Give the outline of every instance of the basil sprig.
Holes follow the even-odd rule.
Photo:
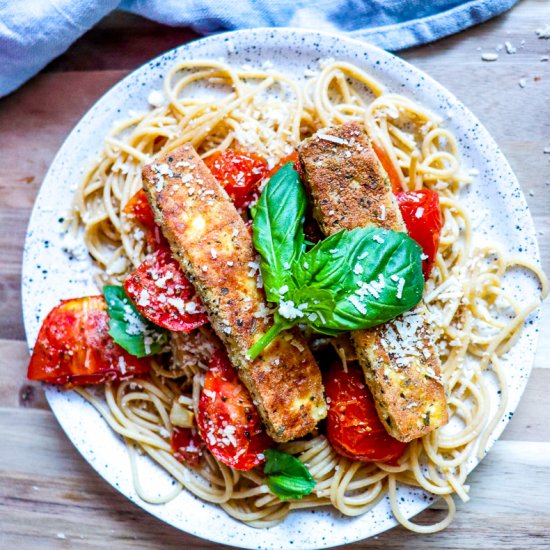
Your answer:
[[[132,355],[139,357],[154,355],[160,352],[168,338],[168,332],[144,318],[128,297],[121,286],[108,285],[102,288],[107,305],[107,310],[109,317],[109,334],[113,337],[114,341]]]
[[[306,324],[321,333],[334,336],[343,332],[369,328],[383,323],[414,307],[421,299],[424,284],[421,261],[421,247],[405,233],[375,228],[357,228],[350,231],[343,230],[328,237],[306,252],[303,224],[306,205],[306,195],[297,172],[290,163],[279,170],[268,182],[258,202],[253,221],[253,238],[255,247],[261,256],[260,266],[267,299],[278,304],[273,325],[247,352],[252,360],[281,332],[297,324]]]
[[[267,476],[265,481],[270,490],[278,497],[283,500],[296,499],[300,499],[304,496],[309,495],[313,490],[316,484],[315,480],[302,462],[290,454],[274,449],[267,449],[264,453],[266,460],[264,468],[264,472]]]
[[[261,265],[269,266],[269,270],[262,267],[262,276],[267,299],[271,302],[277,302],[279,297],[278,289],[284,284],[291,275],[289,271],[291,265],[305,251],[305,237],[303,229],[303,224],[307,201],[305,191],[299,180],[298,174],[294,169],[292,163],[288,163],[278,170],[268,183],[269,190],[262,193],[254,211],[253,238],[254,246],[261,256]]]

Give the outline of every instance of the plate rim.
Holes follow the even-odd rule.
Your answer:
[[[372,52],[380,56],[392,59],[392,63],[397,63],[398,67],[389,72],[389,76],[404,69],[422,77],[431,90],[430,95],[440,94],[459,108],[466,117],[477,126],[477,132],[508,173],[510,178],[509,186],[519,190],[519,195],[516,199],[525,209],[528,226],[523,228],[532,239],[533,245],[530,256],[539,267],[541,265],[539,245],[532,216],[518,179],[504,154],[493,137],[472,111],[457,98],[455,94],[421,69],[394,54],[362,40],[333,32],[287,27],[260,27],[232,31],[201,37],[168,50],[149,60],[132,70],[100,96],[84,113],[66,136],[50,164],[36,195],[26,231],[22,263],[21,301],[26,340],[30,351],[33,346],[29,332],[32,299],[25,285],[30,268],[29,234],[38,215],[40,198],[47,182],[67,144],[94,113],[98,109],[138,74],[145,71],[159,61],[167,58],[171,61],[181,51],[192,51],[197,43],[223,43],[235,37],[242,38],[256,33],[306,35],[319,38],[320,43],[324,39],[342,41],[352,46],[353,50],[368,53]],[[102,472],[86,456],[66,430],[63,422],[52,405],[57,389],[43,383],[49,406],[60,426],[68,439],[89,466],[106,482],[134,504],[153,516],[179,530],[205,540],[240,547],[244,547],[219,535],[212,530],[182,528],[144,507],[139,499],[134,498],[104,476]],[[513,410],[517,408],[531,376],[539,337],[538,327],[542,310],[539,306],[530,316],[535,331],[531,338],[531,347],[533,361],[529,361],[525,382],[518,393],[518,400]],[[359,535],[350,539],[327,542],[314,548],[328,548],[366,539],[394,528],[390,527],[365,536]],[[499,422],[494,429],[487,451],[481,459],[476,461],[469,474],[475,469],[487,454],[495,441],[499,438],[509,421]],[[434,501],[426,501],[419,512],[412,514],[409,519],[431,506]],[[407,97],[414,96],[406,87],[403,92]],[[248,528],[258,533],[263,532],[243,524]],[[204,503],[208,506],[220,506],[210,503]],[[256,548],[258,545],[251,545],[247,548]],[[150,88],[145,87],[145,93],[149,92]],[[399,524],[394,518],[394,527]],[[112,117],[111,124],[116,119]],[[305,548],[311,546],[301,545]]]

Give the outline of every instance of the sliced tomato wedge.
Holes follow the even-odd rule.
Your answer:
[[[156,249],[160,247],[168,247],[168,243],[162,234],[160,227],[155,223],[154,216],[146,194],[144,190],[140,189],[136,194],[132,196],[126,205],[124,206],[123,211],[128,217],[133,218],[141,225],[145,232],[147,242],[152,249]]]
[[[178,332],[189,332],[207,323],[208,319],[201,302],[192,285],[185,276],[179,264],[173,257],[169,249],[160,248],[148,256],[140,266],[128,276],[124,284],[125,291],[141,313],[152,322],[167,329]]]
[[[396,193],[403,190],[401,178],[398,171],[389,156],[386,152],[385,149],[374,141],[371,141],[374,150],[378,158],[384,169],[388,175],[393,192]]]
[[[323,375],[328,407],[327,420],[327,437],[334,450],[339,454],[353,460],[365,462],[383,462],[395,464],[405,451],[408,445],[397,440],[388,434],[378,417],[373,398],[364,381],[364,376],[360,367],[353,363],[348,364],[347,372],[345,372],[341,363],[336,360]]]
[[[428,278],[432,270],[439,245],[441,231],[443,223],[441,214],[439,198],[437,192],[427,189],[397,193],[396,196],[403,218],[410,236],[413,239],[421,246],[425,257],[423,260],[423,272],[426,279]]]
[[[221,462],[239,470],[248,470],[264,462],[263,452],[274,443],[267,435],[251,397],[225,353],[219,351],[214,354],[205,378],[204,387],[200,397],[197,421],[201,435],[211,453]]]
[[[102,383],[108,381],[123,379],[149,372],[150,366],[148,359],[139,359],[129,354],[113,340],[109,333],[109,320],[106,303],[103,296],[93,296],[63,301],[48,314],[41,327],[31,358],[27,375],[29,379],[73,386]]]
[[[269,172],[267,162],[257,154],[240,151],[235,151],[227,149],[213,154],[205,159],[205,163],[216,179],[227,192],[238,209],[247,207],[257,198],[259,185]]]
[[[195,427],[187,428],[174,427],[171,436],[171,445],[174,456],[178,461],[186,463],[191,466],[195,467],[199,465],[205,444]]]

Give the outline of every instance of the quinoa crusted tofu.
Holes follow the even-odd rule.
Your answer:
[[[284,332],[253,361],[245,353],[272,326],[272,317],[266,303],[257,257],[254,251],[250,232],[225,191],[216,180],[191,145],[185,144],[144,168],[143,182],[157,222],[168,240],[174,255],[195,287],[205,306],[213,328],[226,347],[231,361],[251,394],[269,434],[275,441],[284,442],[304,436],[314,429],[318,421],[327,416],[320,371],[304,339],[298,330]]]
[[[376,403],[379,416],[389,433],[398,440],[406,442],[424,435],[448,421],[446,398],[441,376],[441,367],[428,320],[426,307],[421,302],[416,308],[383,325],[368,330],[354,331],[352,335],[358,358]],[[372,226],[406,232],[406,228],[386,174],[365,134],[356,123],[348,123],[337,127],[324,129],[302,143],[299,149],[300,160],[305,176],[305,183],[313,200],[313,212],[325,236],[341,230]]]

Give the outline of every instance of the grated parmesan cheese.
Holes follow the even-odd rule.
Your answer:
[[[158,107],[162,106],[165,102],[165,100],[164,96],[162,92],[158,90],[153,90],[149,95],[147,99],[148,103],[153,107]]]
[[[405,283],[405,279],[404,278],[400,278],[397,287],[396,298],[399,299],[403,298],[402,297],[403,292]]]
[[[125,375],[127,371],[127,366],[124,358],[121,354],[121,356],[119,356],[118,365],[120,371],[122,375]]]
[[[517,50],[509,41],[506,41],[505,44],[505,48],[507,53],[510,54],[514,54],[518,51]]]
[[[303,311],[297,308],[295,304],[292,300],[286,301],[283,299],[281,299],[279,305],[279,314],[286,319],[293,320],[297,318],[301,318],[305,315]]]
[[[355,295],[351,295],[348,299],[351,304],[364,316],[367,312],[366,306],[360,302],[360,301]]]
[[[320,132],[318,132],[317,135],[318,138],[327,141],[337,144],[342,145],[348,145],[348,142],[340,137],[334,136]]]

